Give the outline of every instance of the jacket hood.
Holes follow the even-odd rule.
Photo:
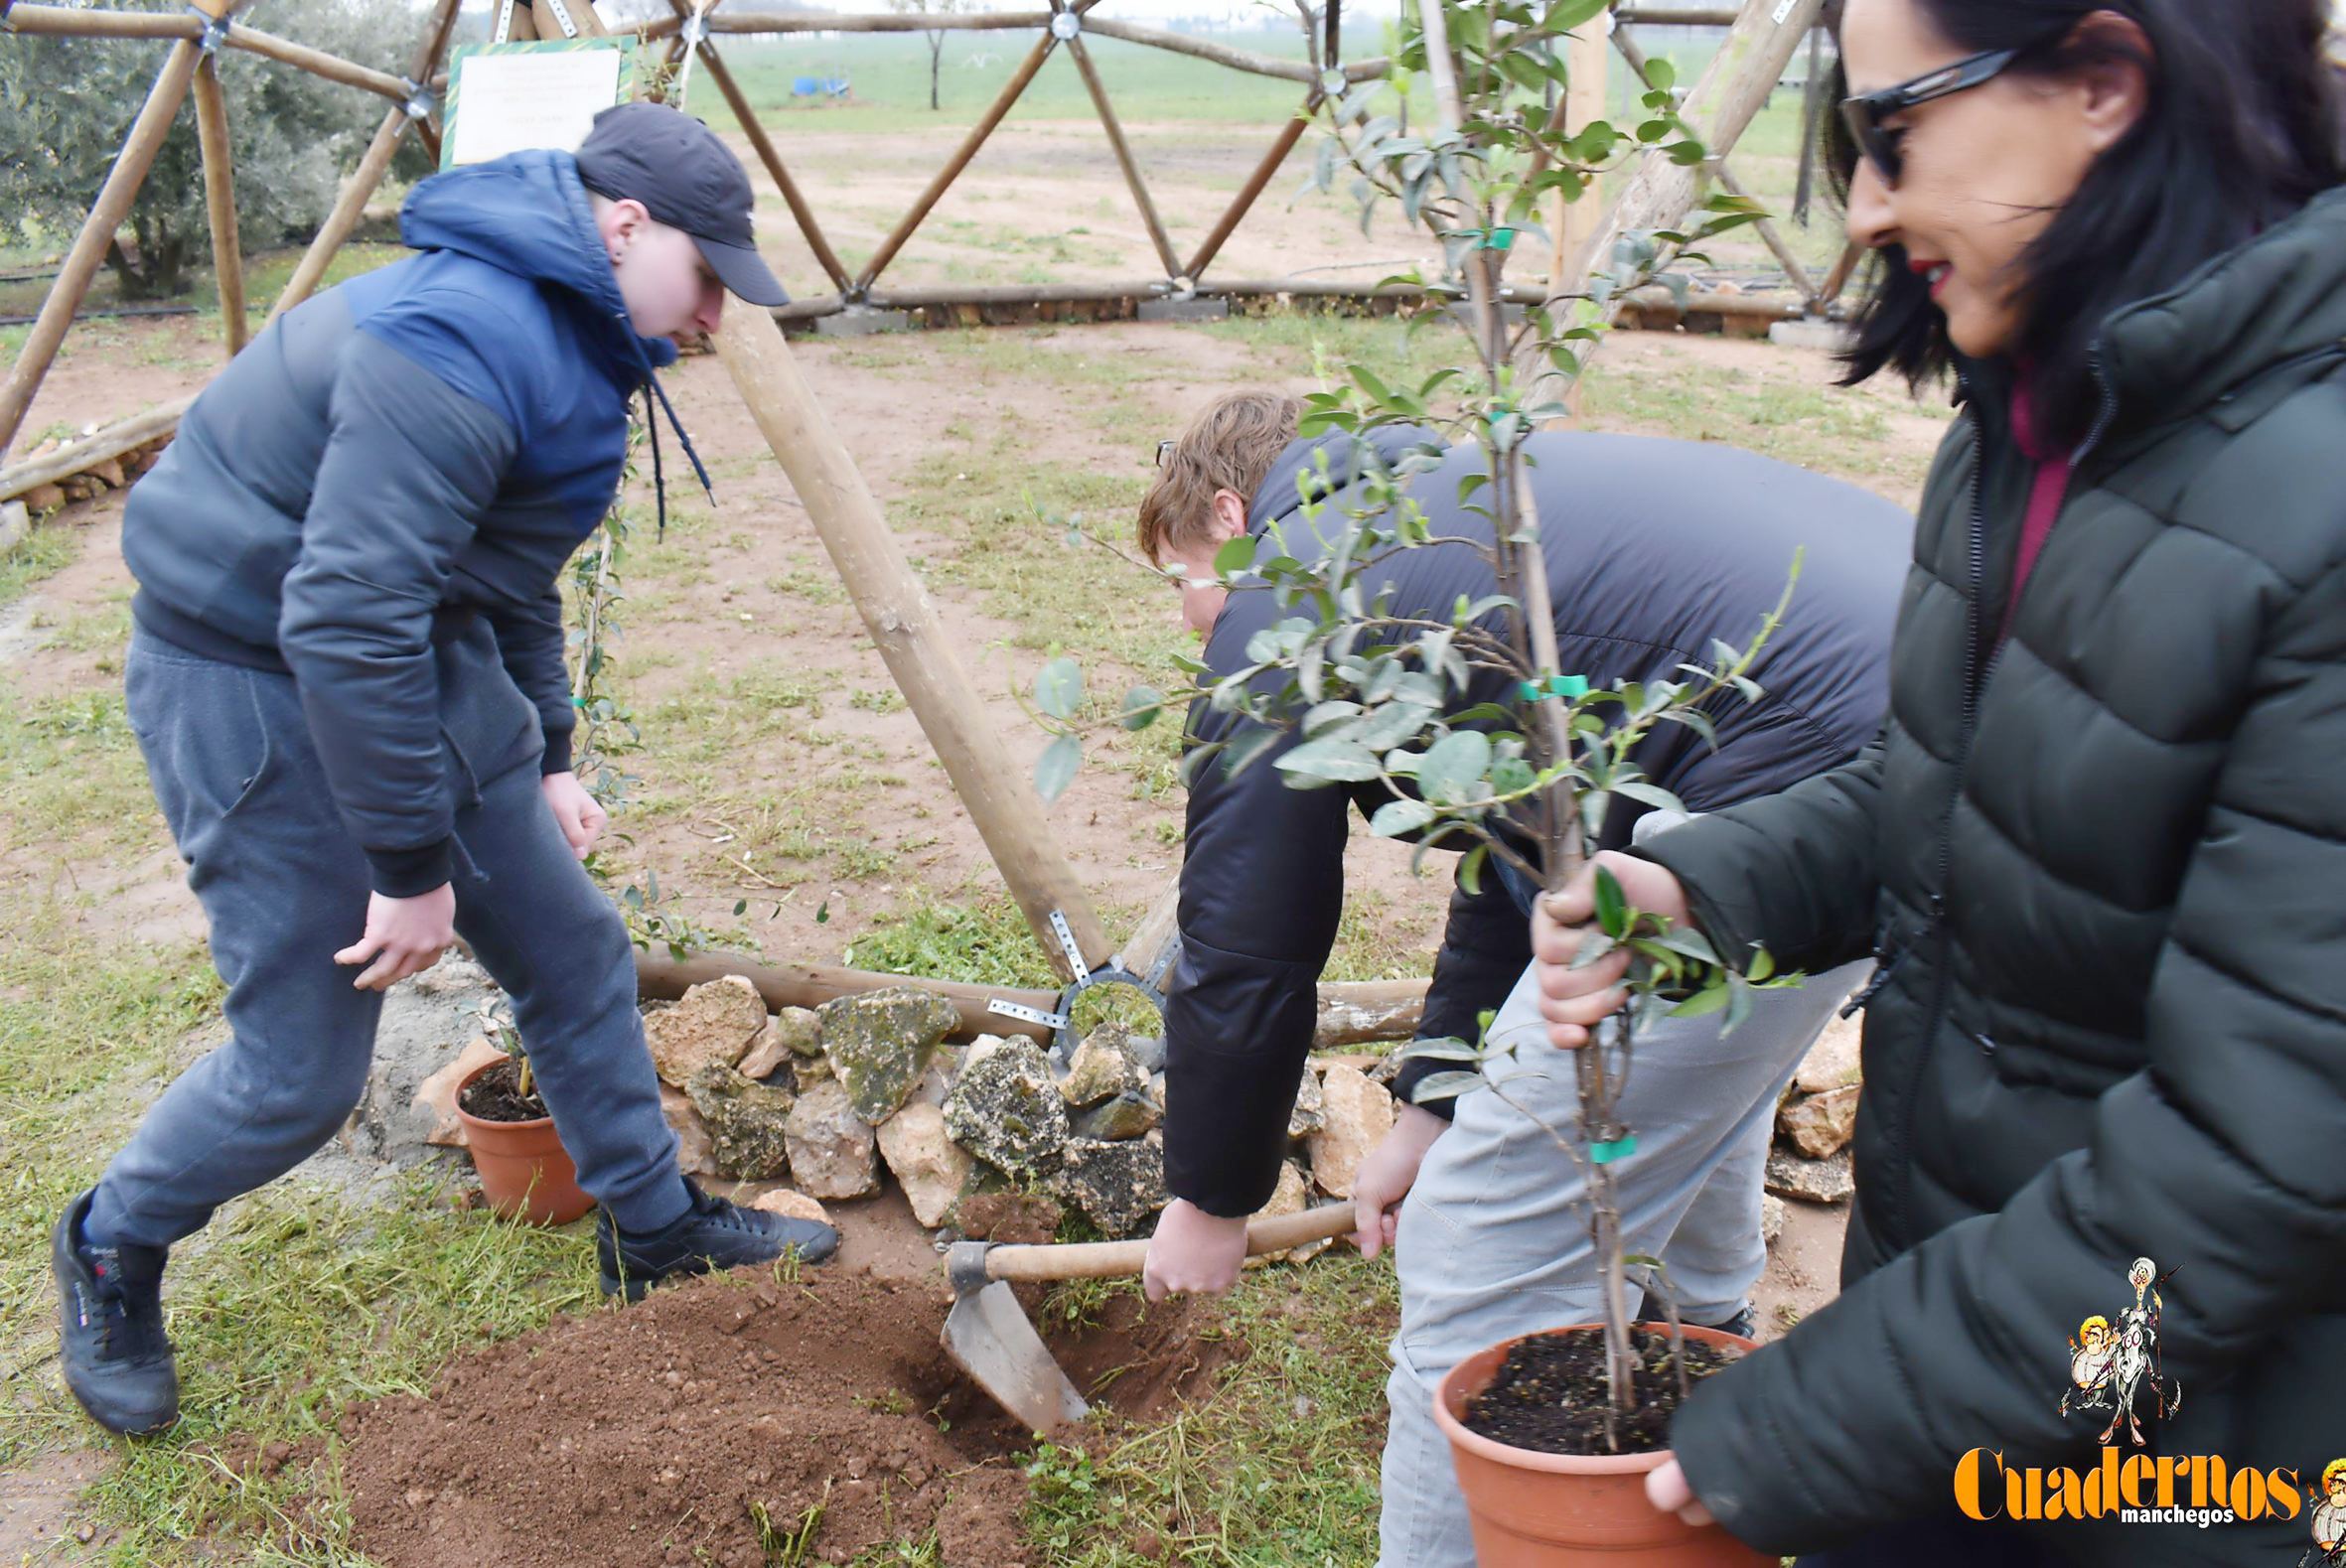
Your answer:
[[[652,368],[673,363],[678,352],[670,340],[640,338],[629,325],[627,308],[601,242],[588,199],[570,153],[529,149],[487,163],[437,174],[417,185],[400,214],[402,239],[411,249],[456,251],[521,277],[559,287],[577,297],[589,315],[605,325],[608,348],[628,381],[645,380]]]

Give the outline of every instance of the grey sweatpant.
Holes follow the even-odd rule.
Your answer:
[[[1395,1249],[1402,1305],[1388,1390],[1391,1418],[1383,1460],[1382,1568],[1472,1568],[1475,1553],[1447,1443],[1431,1419],[1431,1400],[1442,1377],[1461,1360],[1494,1343],[1541,1329],[1600,1320],[1602,1314],[1578,1167],[1535,1121],[1488,1088],[1458,1097],[1454,1124],[1434,1141],[1400,1212]],[[1814,977],[1801,989],[1760,993],[1752,1017],[1723,1038],[1714,1018],[1666,1021],[1641,1035],[1620,1110],[1638,1145],[1616,1168],[1626,1253],[1661,1257],[1684,1317],[1698,1324],[1722,1321],[1744,1305],[1766,1262],[1761,1226],[1762,1170],[1780,1094],[1817,1034],[1866,972],[1862,963]],[[1547,1044],[1529,969],[1491,1025],[1492,1043],[1520,1042],[1515,1060],[1490,1069],[1506,1095],[1568,1138],[1576,1137],[1577,1105],[1571,1061]]]
[[[367,861],[334,806],[292,677],[195,655],[142,632],[135,634],[126,667],[127,709],[157,795],[207,917],[231,1036],[170,1084],[98,1183],[87,1228],[109,1241],[164,1247],[204,1225],[218,1206],[290,1170],[332,1137],[359,1100],[367,1076],[382,994],[353,988],[357,972],[332,958],[362,935],[371,885]],[[622,920],[573,855],[540,792],[537,760],[477,781],[452,743],[487,704],[505,712],[519,702],[484,629],[439,653],[451,789],[456,789],[456,928],[513,1002],[516,1024],[580,1182],[627,1230],[657,1230],[688,1206],[642,1030],[631,945]]]

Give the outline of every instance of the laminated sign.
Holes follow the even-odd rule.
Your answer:
[[[584,139],[596,113],[634,96],[638,39],[631,35],[460,47],[452,53],[442,159],[443,169],[486,162],[519,150],[541,148],[574,151]]]

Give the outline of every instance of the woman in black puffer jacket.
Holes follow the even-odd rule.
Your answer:
[[[1924,384],[1951,372],[1963,406],[1927,485],[1893,656],[1891,716],[1878,742],[1850,766],[1604,859],[1638,906],[1692,918],[1724,952],[1757,944],[1814,974],[1874,950],[1843,1295],[1782,1340],[1698,1387],[1648,1490],[1660,1507],[1705,1509],[1751,1545],[1833,1563],[2294,1561],[2307,1545],[2313,1502],[2275,1496],[2288,1472],[2310,1490],[2346,1439],[2346,195],[2321,0],[1848,0],[1839,41],[1851,91],[1840,137],[1850,232],[1883,260],[1850,359],[1854,380],[1891,367]],[[2210,1456],[2266,1474],[2254,1491],[2143,1501],[2249,1507],[2229,1525],[1975,1525],[1958,1510],[1958,1462],[1982,1450],[1988,1513],[2003,1503],[2002,1471],[2099,1468],[2105,1430],[2119,1455]],[[2141,1438],[2099,1386],[2064,1404],[2080,1323],[2137,1306],[2129,1270],[2152,1259],[2157,1360],[2130,1403]],[[1613,965],[1568,969],[1589,906],[1585,880],[1544,909],[1536,927],[1550,1033],[1569,1048],[1618,1001]]]

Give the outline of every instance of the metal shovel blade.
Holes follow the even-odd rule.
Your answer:
[[[1045,1346],[1006,1282],[994,1281],[975,1291],[959,1294],[945,1323],[942,1342],[949,1354],[998,1403],[1035,1433],[1046,1434],[1083,1419],[1089,1406]]]

